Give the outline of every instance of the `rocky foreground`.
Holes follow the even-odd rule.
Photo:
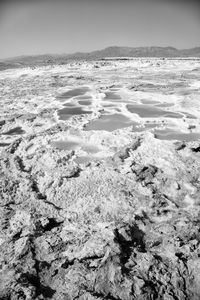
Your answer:
[[[200,170],[200,142],[189,143],[162,141],[155,139],[151,133],[136,135],[126,128],[126,135],[129,142],[110,157],[102,161],[89,163],[81,167],[70,160],[73,150],[68,152],[46,147],[41,143],[34,155],[32,149],[35,137],[20,138],[3,151],[1,157],[1,248],[0,299],[132,299],[200,299],[200,224],[199,220]],[[110,133],[112,140],[122,134],[119,130],[118,134]],[[56,130],[63,131],[62,127]]]
[[[173,300],[200,300],[200,140],[187,141],[163,140],[158,139],[153,131],[145,129],[146,122],[155,122],[160,126],[173,126],[187,133],[187,138],[191,133],[199,134],[199,62],[170,62],[166,61],[144,61],[132,66],[117,63],[102,65],[96,63],[89,65],[79,64],[71,69],[67,66],[35,70],[5,71],[0,74],[1,107],[0,134],[0,300],[29,300],[34,299],[77,300],[152,300],[156,299]],[[181,111],[185,113],[183,117],[178,119],[170,117],[144,118],[134,115],[141,127],[133,126],[112,131],[85,130],[85,126],[93,119],[97,119],[105,112],[100,104],[104,102],[106,89],[110,89],[113,85],[122,84],[121,99],[117,98],[112,101],[130,101],[139,99],[168,101],[177,104],[173,108],[173,113]],[[91,109],[94,113],[76,116],[60,121],[56,112],[65,105],[56,97],[74,87],[85,85],[87,83],[92,91]],[[149,84],[149,80],[154,80],[154,84]],[[79,146],[72,142],[78,140]],[[116,111],[122,107],[118,105]]]

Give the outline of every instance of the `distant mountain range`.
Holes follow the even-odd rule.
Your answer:
[[[200,47],[195,47],[195,48],[179,50],[173,47],[120,47],[114,46],[112,47],[108,47],[102,50],[93,51],[88,53],[79,52],[72,54],[52,54],[29,56],[21,56],[0,61],[0,70],[11,68],[14,68],[26,66],[34,66],[52,64],[56,63],[59,64],[64,64],[70,60],[96,60],[108,58],[121,58],[148,57],[161,57],[172,58],[179,57],[183,58],[192,57],[200,57]]]
[[[200,47],[198,47],[190,49],[179,50],[175,48],[171,47],[139,47],[135,48],[131,47],[119,47],[115,46],[113,47],[108,47],[102,50],[90,52],[91,53],[77,53],[70,55],[69,56],[69,57],[74,58],[95,59],[114,57],[186,57],[195,56],[200,57]]]

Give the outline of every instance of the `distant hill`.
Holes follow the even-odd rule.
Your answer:
[[[190,49],[179,50],[175,48],[171,47],[135,47],[137,48],[129,47],[120,47],[114,46],[112,47],[108,47],[102,50],[95,51],[88,53],[76,53],[68,56],[69,58],[78,59],[99,59],[107,57],[107,58],[112,57],[191,57],[200,57],[200,47],[198,47]]]
[[[190,57],[200,57],[200,47],[195,47],[195,48],[179,50],[173,47],[133,47],[121,47],[113,46],[100,50],[94,51],[87,53],[78,52],[73,54],[52,54],[29,56],[21,56],[0,61],[0,71],[9,68],[13,68],[27,66],[33,66],[53,64],[64,64],[70,60],[95,60],[116,57],[114,58],[141,57],[163,57],[170,58],[179,57],[183,58]]]
[[[186,56],[196,57],[200,57],[200,47],[196,47],[194,48],[182,50],[180,50],[181,53],[184,58],[184,56],[188,57]]]
[[[9,69],[12,68],[17,68],[21,66],[22,65],[14,62],[12,62],[0,61],[0,71],[3,70]]]
[[[174,48],[166,47],[168,48],[156,47],[140,47],[136,48],[128,47],[119,47],[113,46],[115,47],[109,47],[102,50],[90,52],[91,53],[76,53],[71,56],[74,57],[79,57],[83,56],[86,58],[94,58],[96,59],[108,57],[150,57],[177,56],[178,54],[178,50]]]

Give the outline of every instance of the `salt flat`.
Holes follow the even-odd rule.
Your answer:
[[[0,72],[0,202],[1,225],[0,244],[1,250],[0,259],[2,268],[0,274],[0,298],[5,299],[128,299],[199,299],[200,295],[199,227],[200,163],[200,60],[138,58],[132,60],[90,61],[70,62],[65,65],[52,65],[41,67],[4,70]]]
[[[200,133],[199,126],[199,82],[200,64],[199,60],[180,60],[138,59],[127,61],[85,62],[73,63],[61,66],[50,66],[31,69],[31,68],[8,70],[1,72],[0,76],[1,108],[1,143],[8,143],[16,139],[17,131],[15,137],[5,133],[18,127],[22,128],[23,134],[38,133],[62,121],[68,121],[76,127],[86,126],[86,130],[94,128],[100,130],[105,129],[112,130],[126,127],[131,124],[135,125],[135,131],[144,131],[152,126],[152,130],[155,134],[157,129],[163,129],[166,135],[166,130],[177,132],[177,139],[180,132],[186,134],[186,139],[192,137],[191,133]],[[120,121],[113,127],[113,117],[117,113]],[[101,118],[107,119],[102,123]],[[102,129],[101,123],[105,124]]]

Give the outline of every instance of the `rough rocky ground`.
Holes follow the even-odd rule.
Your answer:
[[[44,112],[43,108],[33,112],[42,123],[38,130],[31,118],[29,102],[22,110],[21,124],[28,129],[26,134],[14,137],[11,144],[2,148],[0,156],[0,268],[0,299],[9,300],[51,299],[56,300],[68,300],[77,299],[81,300],[108,299],[127,300],[131,299],[144,300],[150,299],[179,300],[193,299],[200,299],[200,141],[189,142],[160,140],[155,138],[153,133],[147,131],[138,133],[131,127],[110,132],[85,132],[83,125],[88,116],[75,118],[68,122],[60,122],[54,118],[50,109]],[[82,163],[76,162],[76,149],[62,150],[52,146],[52,141],[73,133],[85,142],[92,141],[101,148],[101,157]],[[8,114],[4,113],[3,132],[20,119],[19,115],[11,118],[11,110],[5,105],[4,109],[9,109]],[[20,104],[14,97],[8,102],[16,110],[12,102]]]

